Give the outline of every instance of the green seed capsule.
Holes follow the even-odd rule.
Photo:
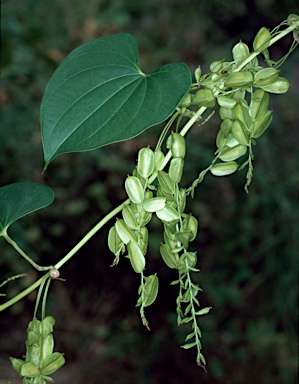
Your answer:
[[[235,147],[240,144],[239,143],[234,136],[230,133],[225,140],[225,146],[229,148],[231,148]]]
[[[163,171],[158,171],[158,177],[159,189],[160,187],[163,193],[164,193],[163,196],[170,194],[173,194],[175,191],[175,183],[172,181],[167,173]]]
[[[215,97],[213,93],[210,89],[204,88],[206,89],[201,89],[196,92],[192,100],[192,104],[197,104],[198,106],[210,108],[208,107],[214,107],[215,103]]]
[[[53,327],[55,324],[55,319],[51,316],[49,316],[45,318],[44,319],[40,324],[40,333],[44,338],[49,334],[53,332]]]
[[[183,229],[186,230],[190,231],[191,235],[189,235],[189,241],[193,241],[196,237],[198,229],[198,221],[193,215],[189,215],[184,219],[183,224]]]
[[[246,145],[246,146],[249,145],[249,136],[248,132],[244,127],[244,126],[239,120],[235,120],[232,126],[232,134],[238,142],[239,144]]]
[[[225,86],[228,88],[241,88],[239,87],[245,88],[253,84],[253,76],[251,72],[247,71],[244,71],[240,72],[234,72],[230,74],[227,78],[225,82]]]
[[[123,245],[124,244],[118,235],[116,230],[115,226],[114,226],[110,228],[108,235],[108,246],[111,252],[114,254],[118,253],[120,249]]]
[[[222,120],[228,119],[233,120],[235,117],[233,109],[224,107],[221,106],[219,109],[219,115]]]
[[[25,362],[24,360],[19,359],[11,357],[9,357],[10,360],[14,370],[19,373],[20,373],[20,371]]]
[[[115,224],[115,227],[118,235],[123,242],[123,243],[127,244],[130,242],[137,242],[138,240],[136,235],[129,227],[125,222],[123,219],[118,219]]]
[[[179,258],[177,253],[173,253],[168,247],[167,245],[163,244],[161,244],[160,249],[160,253],[163,260],[168,267],[172,269],[176,269],[178,268]]]
[[[29,330],[39,333],[40,329],[40,325],[41,321],[36,319],[32,320],[28,325],[28,330]]]
[[[129,242],[127,246],[128,249],[128,253],[131,264],[133,268],[136,273],[140,273],[144,270],[145,266],[145,258],[141,250],[138,245],[138,244],[131,242]]]
[[[183,173],[184,161],[182,158],[173,158],[170,163],[169,170],[169,175],[170,179],[176,183],[178,183],[182,180],[181,179]]]
[[[210,170],[211,173],[215,176],[225,176],[234,173],[238,168],[238,164],[234,161],[230,161],[232,162],[219,163],[215,164]]]
[[[154,169],[155,171],[159,170],[161,165],[162,165],[163,162],[165,157],[162,151],[160,149],[154,152]]]
[[[53,373],[59,369],[59,368],[65,364],[65,360],[64,356],[60,353],[58,352],[54,352],[54,353],[46,358],[43,362],[40,369],[42,375],[49,375]]]
[[[132,202],[137,204],[141,203],[144,199],[144,190],[140,181],[136,176],[128,176],[126,179],[125,184],[125,188],[127,193],[129,197]]]
[[[211,63],[210,66],[210,71],[213,72],[219,72],[221,70],[222,66],[222,61],[215,61]]]
[[[166,202],[166,198],[164,197],[156,197],[145,201],[143,205],[143,209],[144,209],[148,212],[155,212],[165,207]]]
[[[124,207],[122,211],[122,215],[125,222],[128,226],[130,228],[134,230],[136,230],[138,227],[138,222],[135,214],[133,211],[131,206],[128,205],[124,206]]]
[[[245,129],[249,129],[249,128],[251,124],[251,118],[249,114],[249,107],[247,101],[243,99],[238,103],[236,105],[233,110],[236,118],[237,119],[243,123]]]
[[[140,242],[140,248],[141,250],[144,255],[147,253],[148,241],[148,231],[147,227],[142,227],[140,230],[141,237]]]
[[[176,234],[172,234],[170,231],[166,232],[166,230],[164,230],[163,236],[165,244],[172,250],[176,248],[178,244],[178,240],[177,239]],[[167,228],[165,225],[164,228]]]
[[[187,93],[183,98],[179,104],[178,107],[183,108],[188,108],[190,106],[191,102],[191,94],[189,93]]]
[[[147,148],[143,148],[139,150],[138,155],[137,171],[143,178],[147,179],[153,173],[154,169],[154,153],[148,146]]]
[[[251,136],[254,138],[258,138],[259,137],[264,133],[271,123],[272,119],[272,111],[270,111],[268,110],[261,119],[255,120],[253,124]]]
[[[40,372],[38,367],[32,362],[25,362],[22,366],[20,370],[20,375],[24,377],[33,378],[37,376],[39,376]]]
[[[201,68],[202,67],[198,66],[195,71],[194,75],[195,77],[196,83],[199,83],[200,82],[201,72]]]
[[[156,275],[151,275],[147,277],[143,277],[145,278],[145,282],[144,286],[145,292],[144,291],[145,298],[143,303],[145,307],[147,307],[151,305],[156,299],[158,292],[159,285],[159,281],[157,275],[155,274]]]
[[[224,107],[230,109],[232,109],[236,104],[236,100],[228,96],[220,95],[221,96],[217,96],[217,101],[220,107]]]
[[[270,85],[261,87],[261,88],[267,92],[273,93],[276,94],[281,94],[285,93],[289,90],[290,84],[288,80],[282,77],[279,77],[277,81]]]
[[[224,137],[226,138],[231,131],[231,129],[233,122],[231,119],[224,119],[222,122],[220,127],[222,132],[223,132]]]
[[[247,146],[239,144],[239,145],[236,146],[231,148],[228,148],[222,151],[220,156],[218,157],[223,161],[232,161],[237,159],[241,157],[246,154],[247,150]]]
[[[226,139],[221,129],[220,129],[217,135],[216,140],[216,145],[218,149],[223,147],[224,143],[225,143],[225,139]]]
[[[249,47],[244,43],[242,42],[240,42],[234,46],[232,50],[233,58],[236,63],[243,61],[250,55]]]
[[[266,68],[262,69],[255,73],[254,78],[254,82],[257,87],[262,87],[270,85],[277,81],[279,77],[279,71],[275,68],[274,68],[268,67],[270,68]]]
[[[178,205],[179,211],[180,213],[184,212],[186,205],[186,190],[182,188],[181,188],[179,192],[178,201]]]
[[[42,348],[42,359],[44,359],[49,356],[53,353],[54,345],[54,341],[53,334],[49,334],[43,339]]]
[[[269,94],[263,90],[261,89],[257,89],[253,94],[250,105],[249,113],[252,119],[260,119],[266,112],[268,108],[269,104]]]
[[[186,146],[184,137],[180,134],[175,132],[171,134],[172,139],[171,144],[171,149],[172,157],[177,158],[184,158],[186,153]]]
[[[185,273],[189,271],[191,266],[193,268],[195,265],[197,261],[197,256],[195,252],[187,252],[182,254],[179,260],[179,265],[178,267],[181,272]],[[189,299],[188,301],[190,301]]]
[[[177,220],[179,220],[180,217],[179,214],[176,209],[172,207],[169,205],[164,205],[166,206],[162,209],[156,212],[156,214],[159,219],[163,221],[170,222]]]
[[[271,35],[268,29],[264,27],[262,27],[257,34],[255,38],[253,43],[253,47],[255,52],[261,52],[266,49],[267,49],[270,43],[271,37]]]

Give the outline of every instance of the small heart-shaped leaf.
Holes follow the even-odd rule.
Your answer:
[[[29,213],[30,213],[46,206],[52,203],[54,199],[54,193],[51,188],[46,186],[27,182],[20,182],[12,184],[0,188],[0,235],[4,233],[10,224]]]
[[[79,47],[70,53],[57,69],[47,85],[43,98],[41,108],[41,124],[44,154],[45,158],[45,167],[59,154],[63,153],[89,150],[112,143],[126,140],[136,136],[149,127],[165,121],[173,112],[189,89],[191,82],[191,77],[188,67],[182,63],[162,66],[149,75],[145,75],[139,68],[138,47],[135,39],[130,34],[117,34],[94,40]]]

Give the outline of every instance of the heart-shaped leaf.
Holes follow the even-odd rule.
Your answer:
[[[0,188],[0,235],[4,233],[10,224],[29,213],[30,213],[46,206],[52,203],[54,199],[54,193],[51,188],[46,186],[27,182],[20,182],[5,186]]]
[[[191,77],[188,67],[181,63],[162,66],[148,76],[139,69],[138,49],[136,41],[130,34],[117,34],[94,40],[79,47],[70,53],[57,69],[47,85],[42,101],[41,112],[41,123],[43,144],[46,167],[53,158],[61,153],[90,150],[104,145],[129,139],[139,134],[147,128],[166,120],[170,116],[189,89],[191,82]]]

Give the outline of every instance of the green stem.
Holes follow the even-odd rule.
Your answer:
[[[28,261],[33,267],[39,271],[45,271],[49,270],[53,268],[53,266],[48,266],[44,267],[40,266],[31,259],[18,245],[15,241],[11,239],[6,231],[5,230],[2,234],[2,235],[8,243],[10,243],[20,255]]]

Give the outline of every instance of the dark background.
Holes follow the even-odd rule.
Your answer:
[[[151,333],[142,326],[136,306],[139,278],[125,259],[116,268],[108,268],[114,258],[107,248],[107,233],[113,221],[91,240],[60,272],[67,282],[53,282],[46,310],[57,320],[54,332],[57,350],[65,353],[67,364],[53,376],[57,383],[102,383],[125,384],[177,383],[240,384],[254,383],[291,384],[297,382],[297,364],[298,226],[298,94],[299,78],[297,49],[282,67],[281,75],[288,78],[292,85],[287,95],[273,95],[270,106],[274,111],[273,123],[255,147],[254,176],[249,195],[244,192],[245,171],[223,178],[207,176],[187,208],[199,218],[200,228],[198,236],[191,248],[198,251],[200,273],[193,278],[204,290],[199,296],[202,306],[213,306],[212,313],[201,318],[203,352],[207,360],[207,374],[195,364],[195,350],[185,351],[179,348],[189,330],[188,326],[176,327],[175,302],[177,287],[168,285],[177,276],[159,260],[158,246],[161,239],[161,228],[155,220],[150,226],[151,236],[147,274],[158,272],[161,282],[158,299],[147,311]],[[231,61],[231,48],[241,39],[251,47],[254,36],[262,26],[273,28],[291,13],[298,13],[298,4],[296,0],[228,1],[220,0],[198,1],[119,0],[115,1],[21,1],[2,2],[1,109],[0,148],[0,186],[19,181],[31,181],[48,185],[54,190],[56,197],[52,205],[13,224],[8,233],[38,262],[44,265],[53,264],[62,258],[95,223],[125,198],[123,184],[125,176],[133,170],[138,149],[149,144],[154,146],[161,127],[152,128],[133,140],[84,153],[58,156],[43,175],[43,157],[39,125],[39,108],[44,89],[55,69],[67,54],[80,44],[105,35],[122,32],[133,33],[140,47],[140,68],[147,73],[164,64],[185,61],[192,73],[199,63],[206,72],[211,61],[224,59]],[[25,351],[26,327],[33,314],[35,297],[34,293],[0,315],[0,384],[20,382],[10,366],[8,356],[21,357]],[[188,186],[212,160],[219,121],[216,116],[206,126],[194,129],[187,136],[186,172],[181,186]],[[14,274],[27,272],[29,277],[9,283],[4,290],[8,299],[36,280],[39,275],[0,238],[1,281]],[[270,50],[276,60],[287,52],[292,39],[288,37]]]

